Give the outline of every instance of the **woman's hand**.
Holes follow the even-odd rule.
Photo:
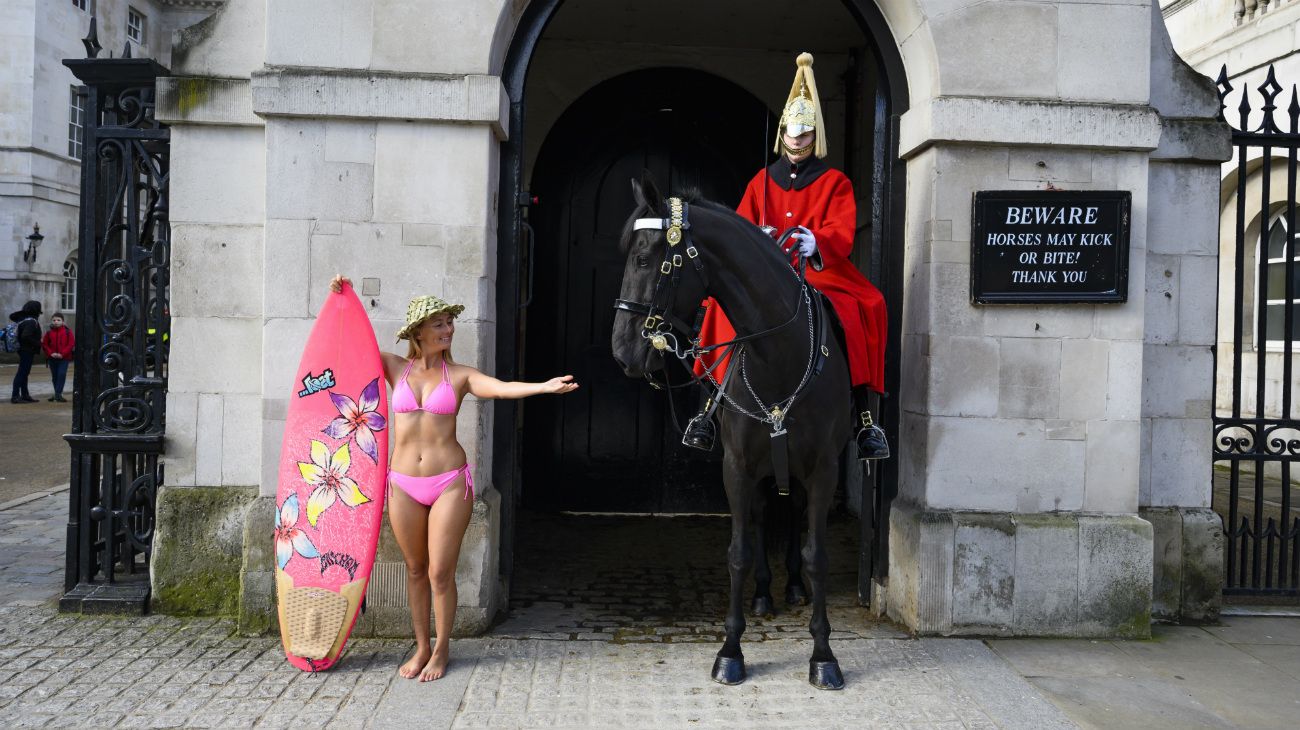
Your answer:
[[[542,388],[542,393],[549,394],[562,394],[571,392],[575,390],[579,387],[571,374],[553,378],[541,384]]]
[[[344,284],[351,285],[350,279],[342,275],[337,275],[330,281],[329,288],[334,293],[341,293]]]

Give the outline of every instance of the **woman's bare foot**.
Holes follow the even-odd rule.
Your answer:
[[[431,657],[420,673],[419,677],[421,682],[436,680],[441,678],[445,675],[447,666],[449,661],[449,647],[441,647],[434,650]]]
[[[399,668],[399,676],[406,679],[414,678],[421,673],[421,668],[426,666],[429,663],[432,652],[428,646],[422,648],[418,648],[413,657]]]

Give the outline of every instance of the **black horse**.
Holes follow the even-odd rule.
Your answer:
[[[843,676],[830,646],[826,602],[828,561],[826,547],[827,518],[837,484],[839,456],[851,436],[851,410],[845,405],[850,386],[847,363],[837,338],[813,335],[831,319],[826,305],[805,286],[769,236],[728,208],[702,200],[663,199],[648,176],[632,185],[637,207],[627,222],[621,242],[626,261],[612,336],[613,356],[628,377],[641,378],[664,367],[663,352],[683,353],[694,333],[686,331],[700,302],[709,295],[722,305],[745,348],[733,352],[720,413],[720,435],[724,447],[723,480],[733,519],[729,552],[730,594],[725,640],[712,669],[713,680],[736,685],[746,677],[740,639],[746,625],[742,601],[744,581],[761,549],[765,502],[772,482],[780,476],[773,464],[786,461],[796,504],[806,504],[808,536],[802,553],[812,593],[810,683],[821,689],[842,689]],[[771,579],[764,566],[758,578]],[[793,403],[778,409],[797,391]],[[785,441],[789,450],[773,451]]]

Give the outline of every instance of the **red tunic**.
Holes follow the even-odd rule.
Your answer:
[[[887,336],[887,316],[883,296],[849,260],[856,226],[856,205],[852,185],[845,175],[813,157],[794,167],[784,157],[760,172],[749,182],[737,213],[755,223],[775,227],[779,232],[799,224],[813,231],[823,264],[821,272],[807,268],[807,280],[828,297],[844,329],[852,385],[865,385],[878,392],[884,392],[884,355]],[[735,337],[734,330],[716,301],[709,298],[701,332],[702,345],[725,341]],[[724,362],[713,372],[720,382],[728,363]],[[766,182],[766,214],[759,215],[764,200],[763,186]],[[711,365],[717,356],[705,356],[704,362]],[[696,362],[696,373],[702,373],[704,367]]]

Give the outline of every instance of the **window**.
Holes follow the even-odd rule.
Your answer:
[[[127,28],[127,35],[129,39],[137,44],[142,46],[147,44],[146,29],[147,31],[147,19],[144,14],[132,7],[128,7]]]
[[[68,156],[80,160],[83,155],[84,126],[85,120],[84,99],[78,86],[74,85],[70,87],[68,133]]]
[[[1296,250],[1294,237],[1288,234],[1286,216],[1282,214],[1272,223],[1265,240],[1261,242],[1266,248],[1265,265],[1266,297],[1264,304],[1266,315],[1266,339],[1270,348],[1282,349],[1286,326],[1287,302],[1286,282],[1288,255],[1293,259],[1291,296],[1292,326],[1291,340],[1300,341],[1300,251]]]
[[[60,311],[69,312],[75,312],[76,308],[77,276],[77,259],[78,253],[74,250],[65,261],[63,265],[63,281],[61,286]]]
[[[95,0],[72,0],[72,4],[79,9],[93,15],[95,12]]]

